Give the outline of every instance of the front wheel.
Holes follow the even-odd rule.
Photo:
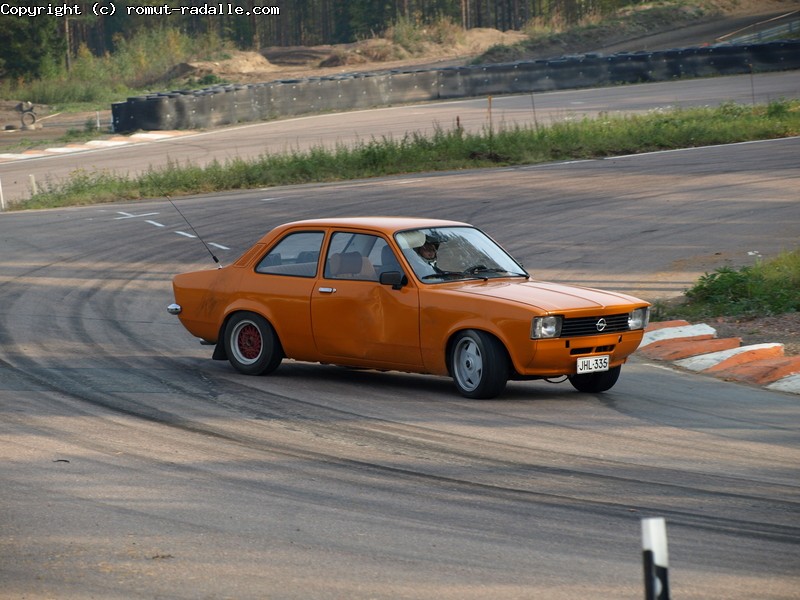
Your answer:
[[[450,372],[458,390],[465,397],[475,399],[490,399],[496,397],[505,389],[509,372],[509,359],[504,347],[495,337],[479,330],[467,330],[458,334],[453,343],[449,359]]]
[[[261,375],[270,373],[278,367],[283,357],[283,351],[277,335],[271,325],[260,315],[250,312],[241,312],[232,316],[225,328],[224,341],[226,353],[229,361],[234,368],[240,372],[249,375]]]
[[[576,390],[587,393],[600,393],[609,390],[618,380],[621,370],[621,365],[604,372],[582,374],[569,376],[569,381]]]

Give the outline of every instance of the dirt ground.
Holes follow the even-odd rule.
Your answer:
[[[228,60],[213,62],[195,62],[176,65],[171,75],[180,80],[200,79],[209,76],[236,83],[251,83],[365,71],[379,71],[410,67],[440,67],[466,64],[491,47],[501,44],[509,46],[526,38],[521,32],[502,32],[491,29],[473,29],[465,33],[459,43],[447,47],[429,46],[423,54],[414,57],[402,56],[398,49],[387,46],[386,40],[369,40],[359,43],[334,46],[268,48],[260,52],[238,52]],[[691,45],[739,27],[743,21],[759,21],[762,16],[773,16],[787,12],[800,10],[800,0],[714,0],[725,16],[704,24],[684,24],[678,28],[665,27],[628,40],[608,40],[598,48],[572,47],[563,45],[542,47],[538,54],[532,53],[526,58],[544,58],[554,53],[565,54],[601,51],[607,53],[653,49],[656,44],[672,47]],[[64,145],[63,136],[70,130],[81,131],[98,119],[104,128],[110,123],[110,111],[71,113],[59,113],[48,106],[36,106],[37,128],[26,130],[21,129],[20,113],[14,110],[20,100],[0,100],[0,153],[19,152],[51,143]],[[785,355],[800,355],[800,312],[780,316],[749,319],[722,318],[709,320],[709,324],[717,329],[719,337],[741,337],[744,344],[783,342]],[[678,41],[675,46],[669,46],[670,41]]]
[[[800,313],[796,312],[776,316],[752,318],[739,318],[727,317],[703,321],[717,330],[717,338],[738,337],[742,339],[744,345],[767,343],[784,343],[784,356],[800,356]]]

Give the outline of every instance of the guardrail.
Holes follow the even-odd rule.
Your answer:
[[[223,125],[330,111],[346,110],[425,101],[517,93],[526,93],[711,76],[798,69],[800,65],[800,41],[783,41],[762,44],[709,46],[653,52],[622,53],[608,56],[590,54],[547,60],[421,70],[404,70],[376,73],[355,73],[335,76],[275,81],[257,84],[223,85],[197,90],[179,90],[129,98],[124,102],[111,104],[114,131],[203,129]]]
[[[770,40],[791,38],[800,36],[800,20],[794,20],[787,23],[751,34],[739,36],[730,40],[731,43],[742,44],[762,43]]]

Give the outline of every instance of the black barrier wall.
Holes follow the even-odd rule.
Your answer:
[[[800,40],[759,44],[677,49],[660,52],[621,53],[609,56],[586,55],[547,60],[424,70],[402,70],[379,73],[357,73],[327,77],[277,81],[247,85],[226,85],[191,91],[182,90],[128,98],[127,101],[111,104],[114,131],[202,129],[222,125],[329,111],[338,111],[433,100],[583,88],[616,84],[667,81],[680,78],[800,69]]]

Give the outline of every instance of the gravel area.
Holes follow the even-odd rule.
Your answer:
[[[741,337],[743,345],[767,343],[784,343],[784,355],[789,356],[800,356],[800,313],[794,312],[781,315],[764,317],[721,317],[704,321],[716,329],[718,337]]]

